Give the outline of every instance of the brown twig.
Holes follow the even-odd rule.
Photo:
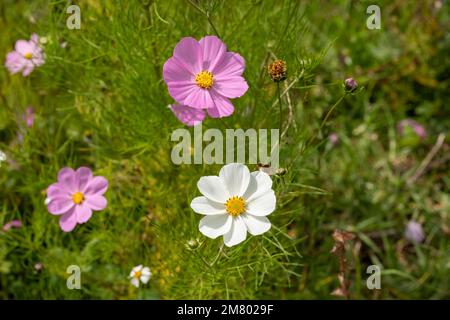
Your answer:
[[[347,261],[345,255],[345,244],[349,241],[355,238],[355,234],[345,231],[334,230],[333,234],[333,238],[336,243],[331,251],[332,254],[336,255],[339,259],[339,269],[338,278],[340,286],[331,293],[332,295],[344,297],[347,299],[349,298],[349,293],[348,289],[350,285],[349,281],[346,280],[347,266]]]

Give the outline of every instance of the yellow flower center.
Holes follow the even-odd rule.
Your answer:
[[[24,57],[29,60],[32,59],[32,53],[29,52],[25,54]]]
[[[141,271],[136,271],[134,274],[134,278],[139,279],[141,277],[142,273]]]
[[[245,211],[245,202],[243,198],[237,196],[233,196],[227,200],[225,204],[227,213],[231,215],[232,216],[237,216],[241,214]]]
[[[214,82],[213,75],[211,72],[207,71],[202,71],[196,75],[195,80],[197,85],[201,88],[205,89],[209,89],[213,86]]]
[[[75,192],[77,193],[73,194],[72,198],[74,203],[76,204],[80,204],[84,201],[84,197],[83,193],[79,192]]]

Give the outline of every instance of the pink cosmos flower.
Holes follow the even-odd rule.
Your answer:
[[[181,105],[197,109],[206,109],[209,116],[216,118],[225,117],[233,114],[234,108],[229,99],[241,97],[248,89],[248,84],[242,76],[245,68],[245,61],[239,54],[227,51],[226,45],[216,36],[207,36],[198,41],[190,37],[185,37],[176,45],[172,57],[167,60],[163,68],[163,75],[171,96]]]
[[[42,49],[39,45],[39,38],[37,34],[33,34],[30,41],[22,40],[18,40],[15,45],[15,50],[8,53],[6,57],[5,65],[12,75],[21,71],[24,77],[28,76],[34,69],[36,67],[43,65],[45,61],[45,56]]]
[[[12,220],[3,225],[3,231],[5,231],[5,232],[12,228],[21,228],[22,226],[22,222],[19,220]]]
[[[421,224],[413,220],[412,220],[408,222],[408,223],[405,230],[405,238],[412,242],[421,243],[425,238],[424,232]]]
[[[407,127],[411,128],[420,139],[425,139],[427,136],[426,128],[414,120],[412,119],[403,119],[405,120],[400,121],[397,126],[397,130],[401,136],[402,135],[403,135],[405,131],[406,126]]]
[[[97,211],[106,209],[107,201],[103,195],[106,191],[108,187],[108,182],[104,177],[98,176],[93,176],[91,169],[85,167],[81,167],[75,171],[70,168],[64,168],[59,171],[58,176],[58,182],[51,184],[47,190],[47,195],[46,204],[50,213],[56,215],[61,215],[60,224],[61,229],[66,232],[72,231],[75,227],[77,223],[82,224],[88,221],[92,215],[92,211]]]
[[[34,110],[32,106],[28,106],[22,117],[25,122],[27,126],[27,127],[31,128],[33,126],[35,117]]]

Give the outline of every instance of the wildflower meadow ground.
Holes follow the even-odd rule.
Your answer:
[[[0,299],[450,299],[450,128],[449,87],[450,13],[448,0],[353,1],[239,0],[26,1],[4,0],[0,2],[0,162]]]

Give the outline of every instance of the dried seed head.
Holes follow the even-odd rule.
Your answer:
[[[275,60],[274,62],[268,65],[268,72],[271,78],[274,82],[279,82],[285,80],[287,76],[287,66],[285,61],[281,60]]]

